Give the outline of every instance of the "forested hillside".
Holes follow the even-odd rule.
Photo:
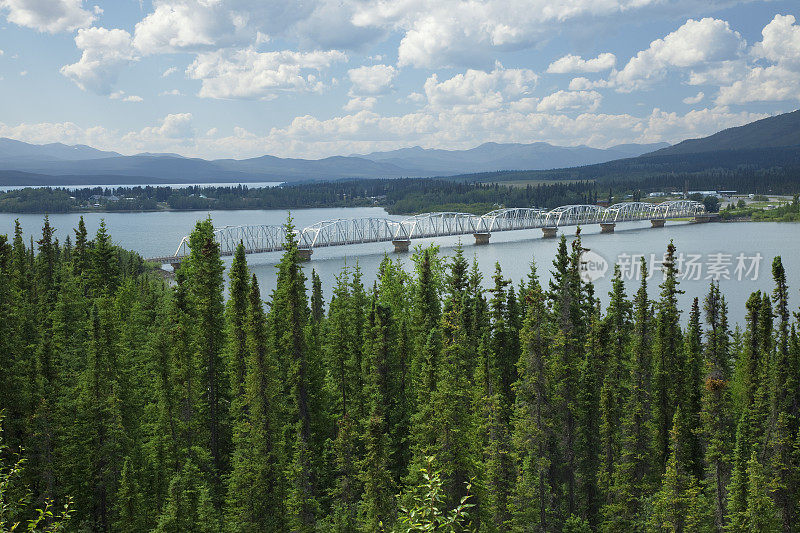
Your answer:
[[[60,243],[46,217],[40,239],[27,245],[18,226],[10,239],[0,235],[0,401],[4,415],[0,475],[0,522],[3,530],[37,515],[35,508],[70,509],[66,516],[41,521],[66,531],[246,532],[501,531],[796,531],[800,490],[800,341],[796,309],[779,256],[772,264],[774,292],[752,294],[742,329],[728,324],[726,299],[715,284],[688,309],[677,309],[678,282],[675,247],[668,246],[658,300],[648,300],[645,280],[626,288],[617,270],[606,309],[580,274],[581,241],[561,239],[552,268],[552,282],[543,287],[534,268],[521,286],[512,286],[499,267],[483,274],[458,251],[453,260],[445,260],[431,247],[413,254],[413,276],[387,255],[373,287],[364,287],[359,267],[343,270],[326,299],[318,277],[312,273],[309,296],[295,241],[287,242],[275,287],[259,287],[240,248],[226,273],[209,219],[199,222],[190,238],[191,253],[170,285],[148,274],[138,258],[113,246],[103,224],[92,241],[82,224]],[[483,290],[483,276],[491,276],[490,290]]]
[[[685,140],[670,147],[666,147],[646,155],[684,154],[728,150],[766,148],[800,146],[800,109],[792,112],[766,118],[737,127],[726,129],[712,135],[702,138]]]

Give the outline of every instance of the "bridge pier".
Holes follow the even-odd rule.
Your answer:
[[[169,263],[173,271],[173,272],[177,272],[181,265],[181,261],[177,261],[179,262],[171,262]]]
[[[301,248],[299,249],[298,250],[298,257],[300,261],[310,261],[313,251],[311,248]]]
[[[651,219],[651,227],[656,228],[664,227],[665,225],[666,220],[664,219]]]
[[[542,227],[543,237],[544,238],[555,238],[557,233],[558,228],[556,227]]]
[[[409,251],[410,243],[411,241],[407,239],[393,240],[392,243],[394,246],[394,251],[397,253],[405,253]]]
[[[616,223],[605,223],[601,222],[600,225],[601,229],[601,233],[613,233],[615,228]]]
[[[473,235],[475,239],[475,244],[478,245],[485,245],[489,243],[490,235],[490,233],[486,232],[484,233],[474,233]]]
[[[717,218],[712,214],[705,214],[701,215],[696,215],[694,218],[694,222],[697,223],[707,223],[711,221],[712,219]]]

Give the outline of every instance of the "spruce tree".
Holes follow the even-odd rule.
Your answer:
[[[731,395],[729,357],[729,333],[727,323],[727,309],[724,299],[719,292],[719,283],[712,283],[704,303],[704,307],[707,326],[704,356],[704,375],[702,391],[702,409],[701,413],[702,433],[705,444],[706,477],[714,505],[716,529],[721,531],[726,525],[727,487],[729,482],[734,438],[733,423],[733,408]]]
[[[789,531],[795,525],[800,484],[798,456],[793,447],[794,440],[798,433],[798,416],[800,409],[800,369],[797,358],[790,350],[790,334],[788,302],[788,290],[785,271],[780,256],[773,260],[772,272],[775,285],[773,300],[775,304],[775,315],[778,319],[775,358],[772,368],[771,384],[770,449],[772,456],[772,482],[776,505],[780,512],[783,531]]]
[[[652,469],[651,408],[650,397],[652,344],[654,335],[651,303],[647,291],[647,266],[643,257],[640,266],[640,286],[635,296],[630,368],[631,389],[625,404],[622,428],[620,460],[616,466],[608,503],[602,510],[603,518],[602,531],[644,531],[642,512],[652,485],[653,474]]]
[[[676,406],[681,398],[683,380],[682,373],[685,367],[684,360],[684,349],[679,320],[680,312],[677,305],[677,296],[683,293],[678,287],[678,274],[674,244],[670,241],[663,262],[664,281],[660,284],[661,297],[657,305],[652,379],[653,433],[654,468],[658,471],[663,471],[669,454],[670,438],[670,430]]]
[[[689,426],[687,418],[683,415],[681,407],[677,407],[673,419],[673,424],[670,434],[670,451],[660,490],[654,495],[652,514],[649,521],[649,531],[680,532],[702,532],[711,531],[712,515],[710,508],[697,480],[690,472],[691,464],[681,458],[681,449],[687,447],[680,442],[688,437]]]
[[[310,314],[305,285],[306,278],[301,268],[295,232],[290,218],[284,228],[285,238],[283,255],[279,265],[277,285],[273,294],[270,321],[273,334],[273,344],[287,396],[287,427],[286,442],[290,445],[289,476],[289,486],[287,500],[287,509],[290,527],[298,531],[311,531],[315,528],[320,515],[317,461],[322,455],[322,443],[325,435],[322,429],[324,423],[322,378],[318,355],[309,341],[310,333],[308,329]]]
[[[212,491],[199,468],[190,459],[173,478],[169,487],[169,495],[163,511],[158,518],[154,533],[217,533],[219,529],[219,522],[213,502]]]
[[[682,385],[678,400],[683,409],[689,429],[684,444],[684,453],[687,458],[689,472],[698,480],[703,479],[704,471],[703,452],[700,440],[701,387],[703,363],[703,357],[702,334],[700,322],[700,310],[698,298],[694,298],[689,317],[689,322],[685,337],[685,344],[684,349],[685,355],[684,364],[681,374]]]
[[[226,307],[226,321],[228,330],[227,335],[228,345],[227,349],[228,371],[230,378],[231,414],[231,421],[234,431],[245,415],[245,380],[247,361],[247,321],[249,288],[248,283],[249,279],[244,246],[241,241],[237,246],[229,274],[230,282],[229,297]]]
[[[281,425],[283,410],[279,385],[276,379],[277,366],[268,341],[267,323],[257,279],[254,274],[249,284],[245,320],[247,357],[246,362],[242,419],[236,427],[233,437],[232,470],[227,482],[226,516],[228,527],[231,531],[252,532],[268,532],[285,530],[288,526],[284,500],[286,493],[284,474],[285,467],[283,438]]]
[[[368,419],[364,424],[365,431],[364,438],[365,453],[361,468],[361,479],[364,489],[359,511],[362,528],[367,531],[377,531],[391,524],[396,512],[394,497],[396,489],[390,467],[390,450],[389,426],[387,413],[392,397],[392,381],[390,368],[392,345],[390,309],[374,301],[369,321],[370,326],[365,349],[366,363],[368,371],[367,392],[370,408]]]
[[[611,492],[616,466],[620,459],[622,433],[620,423],[624,415],[624,403],[630,392],[630,351],[632,303],[626,299],[624,284],[619,266],[615,265],[612,289],[609,293],[609,303],[603,326],[608,336],[607,352],[599,399],[600,407],[599,435],[600,441],[600,459],[598,477],[598,485],[601,493],[608,497]],[[611,502],[606,498],[606,504]]]
[[[512,529],[517,532],[530,531],[545,531],[551,529],[553,496],[550,477],[551,461],[559,459],[553,456],[552,443],[554,439],[547,367],[550,356],[552,328],[544,294],[533,265],[526,292],[526,314],[521,333],[522,349],[518,366],[518,380],[515,385],[516,397],[513,422],[513,458],[517,469],[514,489],[510,505],[512,516]]]
[[[189,239],[191,252],[186,264],[187,278],[189,302],[193,309],[193,343],[196,348],[200,370],[200,384],[199,418],[203,423],[203,443],[211,459],[209,482],[215,507],[221,508],[224,491],[223,480],[229,469],[228,461],[231,445],[231,430],[229,422],[230,386],[225,358],[225,332],[223,294],[223,264],[220,256],[219,245],[214,239],[214,229],[210,217],[197,223]]]

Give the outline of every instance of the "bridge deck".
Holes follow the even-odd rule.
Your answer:
[[[400,220],[378,218],[338,219],[319,222],[295,232],[300,249],[395,241],[407,242],[413,239],[531,229],[646,220],[663,220],[692,217],[701,218],[707,216],[703,203],[686,200],[659,203],[629,202],[612,205],[607,208],[595,205],[572,205],[559,207],[549,211],[535,208],[509,208],[499,209],[479,216],[466,213],[449,212],[420,214]],[[214,231],[222,255],[233,255],[239,243],[243,243],[247,254],[281,251],[286,238],[284,226],[274,225],[245,225],[220,227]],[[189,254],[189,239],[186,235],[172,256],[153,257],[147,261],[163,263],[178,263]]]

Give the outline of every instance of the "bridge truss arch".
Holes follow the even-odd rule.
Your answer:
[[[673,201],[668,201],[657,204],[653,207],[652,219],[668,219],[692,217],[705,214],[705,207],[703,203],[690,200],[675,200]]]
[[[704,203],[688,200],[675,200],[655,204],[640,202],[627,202],[615,204],[607,208],[595,205],[570,205],[558,207],[549,211],[536,208],[503,208],[494,210],[481,216],[459,212],[438,212],[415,215],[400,220],[376,217],[325,220],[296,231],[295,237],[301,249],[365,243],[396,241],[409,241],[413,239],[472,234],[487,234],[493,232],[600,223],[611,223],[642,220],[660,220],[696,217],[706,214]],[[281,251],[286,240],[286,228],[282,225],[238,225],[221,227],[214,230],[214,240],[219,243],[221,255],[233,255],[239,243],[243,243],[247,253]],[[184,236],[174,255],[153,259],[166,262],[177,261],[189,255],[189,236]]]
[[[542,227],[547,211],[543,209],[535,208],[503,208],[492,211],[481,216],[482,231],[486,232],[514,230],[517,229],[528,229]]]
[[[545,225],[551,227],[556,227],[574,225],[581,225],[595,223],[599,223],[602,219],[603,214],[605,210],[603,207],[595,205],[568,205],[555,208],[546,214]]]

